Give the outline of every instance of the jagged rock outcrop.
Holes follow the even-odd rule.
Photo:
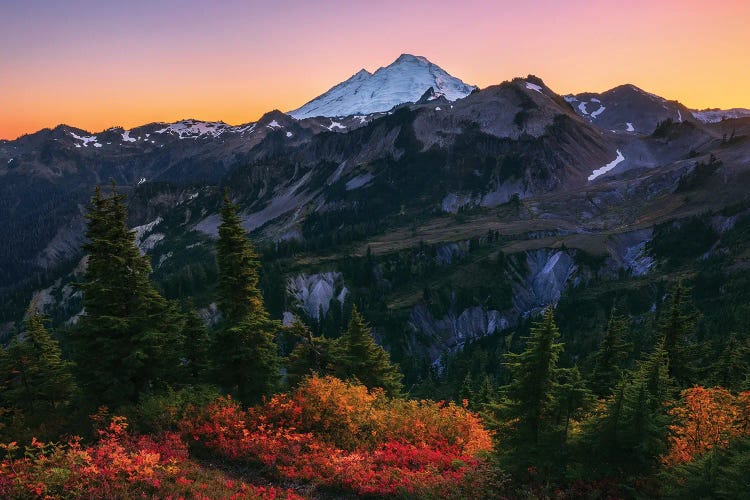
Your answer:
[[[509,322],[501,312],[496,310],[486,310],[479,306],[471,307],[459,312],[450,312],[441,318],[435,318],[424,304],[419,304],[411,310],[409,321],[411,328],[421,336],[425,336],[430,340],[427,344],[427,349],[430,359],[435,363],[444,353],[459,350],[468,342],[500,331],[509,327]]]
[[[338,272],[326,272],[308,275],[304,274],[289,278],[287,285],[287,291],[294,301],[296,306],[311,319],[319,320],[327,315],[333,298],[342,306],[349,292],[344,283],[342,274]]]

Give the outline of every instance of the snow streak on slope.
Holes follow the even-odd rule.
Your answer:
[[[613,161],[602,167],[593,171],[591,175],[588,178],[589,182],[600,176],[605,174],[613,169],[620,163],[625,160],[625,158],[618,148],[617,153],[617,157]]]
[[[425,58],[407,54],[403,54],[389,66],[380,68],[372,74],[363,69],[347,80],[335,86],[325,93],[288,114],[297,119],[319,116],[336,117],[387,111],[399,104],[415,102],[432,86],[437,96],[442,96],[451,101],[465,97],[476,88],[450,75],[442,69]]]

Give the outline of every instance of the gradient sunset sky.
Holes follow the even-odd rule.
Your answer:
[[[0,138],[12,139],[24,133],[64,123],[96,132],[117,124],[126,128],[154,121],[173,121],[189,117],[237,124],[255,120],[267,110],[292,110],[363,68],[372,71],[393,61],[402,53],[421,54],[466,82],[482,87],[534,73],[559,93],[601,91],[628,82],[670,99],[676,99],[690,107],[750,107],[750,1],[637,0],[601,1],[457,1],[336,1],[272,0],[260,1],[75,1],[10,0],[0,2]]]

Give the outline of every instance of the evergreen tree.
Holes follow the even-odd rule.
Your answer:
[[[288,332],[298,340],[288,358],[287,367],[288,384],[294,387],[305,377],[314,373],[320,375],[331,375],[335,373],[335,361],[332,351],[332,342],[325,337],[313,335],[309,328],[298,320],[287,328]]]
[[[592,469],[607,473],[627,471],[631,473],[642,473],[648,471],[658,463],[658,457],[666,450],[669,420],[665,403],[673,397],[674,385],[668,371],[668,357],[661,341],[654,351],[644,360],[640,362],[634,371],[623,378],[606,404],[603,412],[586,422],[582,444],[582,456]]]
[[[459,393],[459,400],[463,401],[465,400],[471,402],[473,407],[475,403],[474,398],[474,385],[471,373],[471,371],[468,371],[462,383]]]
[[[594,365],[591,377],[591,383],[594,393],[599,396],[607,396],[620,379],[632,345],[626,341],[630,327],[629,321],[613,307],[604,337],[597,351],[594,355]]]
[[[490,375],[485,375],[477,391],[475,392],[474,397],[475,404],[480,408],[482,408],[496,399],[496,387]]]
[[[555,323],[553,309],[549,306],[541,320],[533,324],[527,337],[525,350],[519,354],[511,353],[505,355],[505,365],[510,374],[510,383],[500,389],[502,398],[486,407],[498,437],[496,455],[502,467],[523,476],[530,467],[550,472],[565,466],[558,453],[564,449],[561,431],[560,407],[556,399],[560,378],[563,372],[558,366],[558,358],[563,349],[558,328]],[[566,411],[572,414],[573,410],[566,407]]]
[[[510,417],[518,419],[518,435],[532,447],[540,443],[540,433],[549,417],[553,402],[553,396],[560,370],[557,365],[559,356],[563,349],[563,344],[558,342],[560,334],[554,319],[553,307],[549,307],[545,312],[542,320],[533,325],[527,338],[525,350],[521,354],[508,353],[504,364],[511,374],[511,383],[504,388],[504,394],[510,404]]]
[[[397,366],[391,363],[389,354],[373,339],[370,327],[354,306],[348,327],[336,343],[336,362],[337,374],[342,378],[356,378],[363,384],[369,388],[380,387],[392,395],[399,394],[402,388],[402,375]]]
[[[689,386],[694,379],[696,370],[695,362],[697,357],[696,346],[693,342],[698,316],[689,298],[690,292],[682,283],[677,283],[670,291],[667,309],[661,316],[658,326],[658,333],[669,359],[669,373],[680,386]]]
[[[97,403],[114,404],[136,401],[142,393],[179,380],[180,352],[180,319],[176,307],[167,301],[158,293],[149,279],[150,265],[148,257],[141,255],[135,246],[134,233],[127,228],[124,197],[113,189],[112,196],[105,198],[97,186],[87,217],[88,221],[87,241],[83,248],[88,254],[87,267],[82,284],[84,313],[71,333],[81,386]]]
[[[62,426],[67,409],[74,395],[76,388],[71,369],[72,364],[68,361],[63,360],[60,348],[45,327],[43,318],[35,311],[30,309],[25,324],[26,329],[23,338],[15,337],[0,358],[0,385],[3,389],[0,395],[0,406],[6,409],[15,422],[5,422],[18,431],[18,427],[46,436],[55,437],[54,432]]]
[[[209,371],[210,359],[210,339],[207,329],[203,320],[192,307],[187,313],[183,329],[183,336],[184,342],[183,351],[184,361],[190,382],[193,383],[199,383],[204,381]]]
[[[218,380],[228,390],[235,393],[246,405],[259,401],[262,396],[270,394],[277,385],[279,377],[279,357],[274,335],[282,328],[279,323],[270,319],[263,302],[263,298],[258,287],[259,277],[259,264],[258,257],[243,228],[236,207],[225,193],[221,214],[222,222],[219,228],[219,239],[217,243],[217,259],[219,271],[218,302],[223,318],[214,343],[215,366]]]
[[[750,342],[746,339],[740,340],[734,332],[728,338],[720,355],[714,364],[711,371],[715,383],[726,388],[737,390],[746,390],[750,387],[747,386],[748,376],[750,373]]]
[[[247,237],[246,232],[242,226],[242,220],[238,214],[236,205],[231,202],[228,192],[225,191],[223,203],[220,213],[221,217],[221,224],[219,228],[219,238],[216,245],[219,274],[218,281],[218,306],[226,323],[231,324],[243,321],[249,316],[267,317],[262,295],[258,287],[260,264],[258,255],[254,247]]]
[[[594,401],[593,393],[588,388],[577,366],[572,368],[560,369],[554,395],[557,418],[557,425],[561,427],[562,439],[563,447],[567,443],[571,420],[580,416],[581,411],[589,408]]]

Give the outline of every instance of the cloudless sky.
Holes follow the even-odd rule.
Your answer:
[[[221,0],[110,1],[72,0],[0,0],[0,138],[10,138],[62,123],[96,132],[115,125],[130,127],[154,121],[173,121],[189,117],[237,124],[255,120],[267,110],[292,110],[363,68],[372,71],[395,60],[401,52],[422,55],[468,83],[482,87],[534,73],[559,93],[602,91],[627,82],[691,107],[750,107],[750,0],[639,0],[521,0],[507,1],[450,0],[411,1],[403,0]]]

